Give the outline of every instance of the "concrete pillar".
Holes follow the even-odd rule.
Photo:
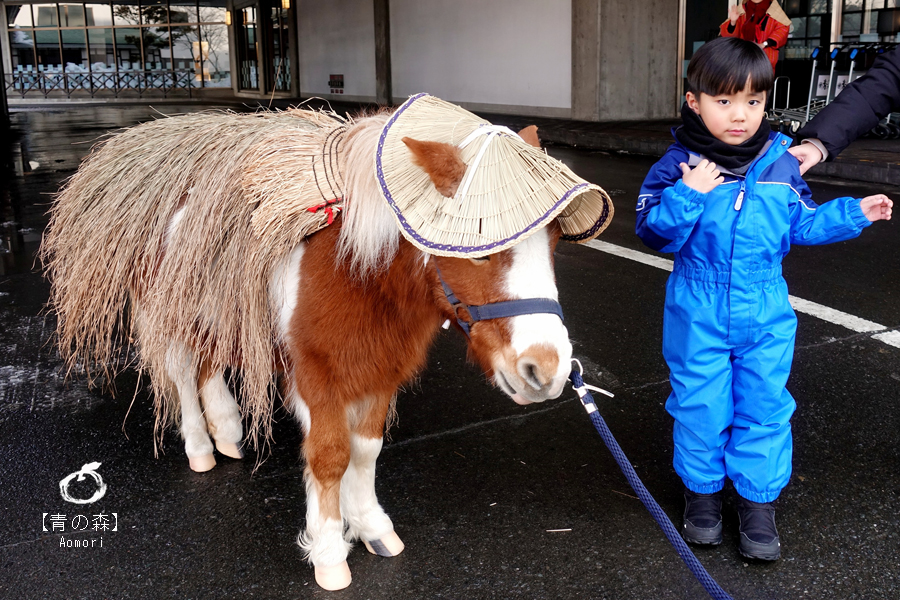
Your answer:
[[[600,50],[601,32],[601,11],[600,0],[573,0],[572,5],[573,28],[572,33],[572,115],[574,119],[592,121],[598,120],[600,112],[599,97],[601,62]]]
[[[8,31],[7,13],[4,7],[0,7],[0,40],[0,74],[4,75],[0,81],[0,128],[6,128],[9,124],[9,117],[8,102],[6,92],[6,75],[13,76],[11,56],[11,49],[9,43],[9,37],[6,32]]]
[[[831,23],[831,34],[830,39],[832,44],[838,43],[841,38],[842,22],[842,14],[843,4],[841,0],[832,0]]]
[[[390,21],[389,0],[374,0],[375,50],[376,76],[376,100],[379,105],[392,105],[392,98],[391,59],[390,46],[391,42],[390,35]]]
[[[573,30],[572,114],[575,119],[597,121],[631,119],[671,118],[676,115],[678,100],[678,81],[680,77],[680,56],[679,41],[682,27],[683,3],[670,0],[572,0]]]

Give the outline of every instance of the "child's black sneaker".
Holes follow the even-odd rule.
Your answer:
[[[780,556],[780,540],[775,523],[775,511],[773,503],[759,503],[751,501],[739,496],[738,509],[740,524],[740,539],[739,550],[742,555],[749,558],[771,561],[778,560]]]
[[[685,501],[685,508],[682,532],[682,536],[686,542],[701,545],[718,545],[722,543],[722,521],[721,517],[722,497],[722,491],[711,494],[702,494],[696,493],[686,488],[684,493]]]

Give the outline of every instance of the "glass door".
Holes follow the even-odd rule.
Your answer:
[[[238,86],[240,90],[261,91],[259,76],[259,41],[258,12],[256,4],[235,10],[238,17],[235,30],[238,54]]]
[[[291,92],[291,79],[290,56],[291,50],[289,40],[289,0],[268,0],[272,4],[269,8],[269,22],[267,26],[270,42],[271,60],[267,60],[269,67],[268,71],[269,81],[273,83],[272,87],[277,91]]]

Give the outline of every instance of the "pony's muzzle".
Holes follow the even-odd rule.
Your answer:
[[[558,397],[562,392],[565,385],[567,374],[560,372],[561,361],[556,349],[546,344],[539,344],[530,347],[516,357],[514,365],[508,365],[514,368],[514,374],[504,369],[498,370],[498,383],[511,397],[516,403],[524,405]]]

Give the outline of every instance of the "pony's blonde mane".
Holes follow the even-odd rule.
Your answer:
[[[345,135],[341,156],[342,173],[344,178],[344,204],[342,228],[337,248],[337,260],[350,262],[352,271],[364,279],[380,271],[392,262],[399,246],[400,234],[398,223],[390,208],[382,198],[375,172],[375,154],[379,136],[390,115],[383,113],[359,119],[350,127]]]

